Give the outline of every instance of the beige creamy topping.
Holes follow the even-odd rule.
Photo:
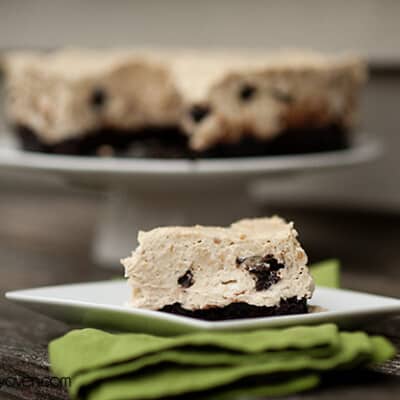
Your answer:
[[[6,58],[8,97],[8,114],[12,122],[29,127],[46,142],[50,144],[103,128],[113,128],[123,130],[139,130],[147,126],[179,125],[188,137],[192,150],[206,150],[219,143],[235,143],[247,135],[263,140],[269,140],[289,128],[318,127],[335,123],[351,129],[356,115],[358,94],[366,75],[365,66],[356,58],[344,56],[325,56],[310,52],[284,52],[266,55],[252,52],[159,51],[116,51],[65,50],[48,54],[32,53],[13,53]],[[199,106],[208,111],[199,118],[193,118],[193,108]],[[103,105],[97,107],[93,100],[99,92],[104,94]]]
[[[313,282],[306,266],[307,258],[297,239],[297,233],[292,225],[277,217],[260,219],[242,220],[227,228],[198,226],[192,227],[166,227],[139,233],[139,245],[129,258],[122,260],[132,291],[131,306],[152,309],[159,309],[166,305],[178,302],[186,309],[201,309],[211,307],[222,307],[235,302],[243,302],[259,306],[274,306],[279,304],[281,298],[310,298],[314,288]],[[264,290],[256,290],[254,277],[245,267],[237,262],[238,258],[257,256],[263,256],[272,254],[285,267],[279,270],[280,280]],[[177,281],[188,271],[192,274],[193,284],[188,287],[181,286]]]

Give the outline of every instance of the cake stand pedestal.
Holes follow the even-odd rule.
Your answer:
[[[238,183],[237,185],[214,186],[188,190],[176,190],[172,187],[168,190],[125,190],[121,188],[113,188],[108,195],[98,222],[93,248],[93,257],[98,264],[105,266],[115,266],[119,259],[128,256],[137,244],[136,235],[139,230],[148,230],[159,226],[178,225],[193,225],[197,224],[210,225],[227,225],[238,219],[256,215],[256,208],[246,185]]]

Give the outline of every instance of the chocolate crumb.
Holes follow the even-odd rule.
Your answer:
[[[276,271],[285,267],[283,263],[279,263],[277,259],[271,254],[269,254],[264,257],[264,261],[268,263],[269,264],[271,269]]]
[[[279,275],[274,271],[263,270],[261,271],[250,271],[252,270],[248,271],[256,276],[256,282],[255,287],[256,291],[260,291],[269,289],[272,285],[277,283],[280,279]]]
[[[237,257],[236,259],[236,263],[238,264],[242,264],[246,259],[246,257]]]
[[[265,290],[274,284],[276,284],[281,279],[277,271],[285,267],[284,264],[278,262],[278,261],[273,255],[269,254],[265,256],[236,257],[238,258],[236,260],[237,264],[244,264],[249,273],[254,275],[256,280],[255,285],[255,289],[258,291]]]
[[[98,110],[102,108],[106,102],[107,100],[107,95],[105,90],[101,88],[95,88],[92,92],[91,96],[90,97],[90,103],[93,109]]]
[[[195,123],[200,123],[205,117],[206,118],[211,111],[210,106],[197,104],[192,106],[189,112],[192,119]]]
[[[178,278],[178,281],[177,281],[179,285],[185,288],[188,288],[194,284],[193,275],[193,274],[190,269],[185,272],[185,274]]]
[[[254,97],[254,94],[255,96],[257,90],[256,87],[250,84],[244,84],[240,90],[239,95],[240,99],[244,101],[247,101]]]

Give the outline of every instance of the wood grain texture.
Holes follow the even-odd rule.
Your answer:
[[[45,192],[41,191],[8,191],[2,190],[0,197],[0,377],[49,377],[47,345],[50,340],[67,332],[71,327],[28,311],[3,299],[4,292],[8,290],[63,283],[107,279],[115,276],[118,272],[99,269],[90,261],[90,246],[95,228],[95,222],[101,200],[98,196],[70,191]],[[295,220],[304,245],[313,261],[335,256],[343,261],[343,287],[395,296],[399,296],[400,276],[398,242],[400,235],[400,216],[352,211],[284,208],[283,205],[260,210],[260,214],[278,212],[287,218]],[[374,369],[360,373],[333,374],[325,378],[325,384],[317,390],[304,394],[290,397],[294,399],[357,399],[398,399],[400,395],[400,355],[396,359]],[[4,386],[0,386],[0,399],[49,400],[68,399],[65,389],[34,386],[27,388]],[[400,319],[369,325],[368,331],[386,334],[400,349]]]

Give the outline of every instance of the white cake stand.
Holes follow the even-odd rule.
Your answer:
[[[17,172],[53,176],[73,184],[107,193],[107,200],[104,205],[104,212],[100,215],[99,224],[93,246],[93,256],[98,263],[105,266],[118,265],[118,260],[129,254],[136,244],[136,234],[139,229],[147,229],[157,226],[176,224],[227,224],[236,219],[248,216],[255,215],[254,204],[250,195],[250,188],[260,179],[287,179],[295,174],[353,165],[370,161],[380,154],[380,145],[373,137],[361,133],[355,139],[352,147],[345,150],[303,155],[259,157],[236,159],[215,159],[194,161],[188,160],[163,160],[107,158],[50,155],[21,151],[5,134],[0,145],[0,171]]]

